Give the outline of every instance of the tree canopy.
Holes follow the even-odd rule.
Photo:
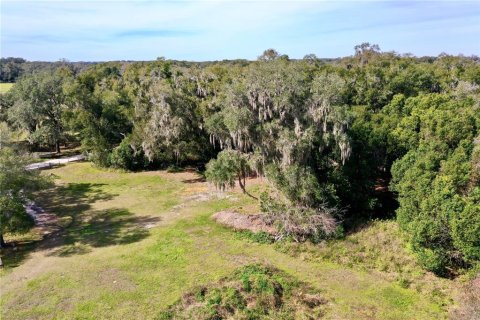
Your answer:
[[[342,229],[397,206],[396,217],[423,266],[440,274],[474,266],[480,259],[480,192],[479,188],[480,174],[480,60],[476,57],[453,56],[421,57],[384,52],[375,44],[363,43],[355,47],[352,56],[338,59],[321,59],[311,54],[297,61],[272,49],[265,50],[256,61],[239,60],[202,63],[171,61],[163,58],[150,62],[111,62],[79,67],[59,63],[50,71],[26,73],[0,101],[0,120],[27,132],[31,149],[47,146],[52,147],[67,142],[77,142],[96,165],[133,170],[189,165],[205,169],[206,178],[222,190],[237,184],[247,193],[247,176],[265,176],[270,184],[270,193],[259,197],[262,207],[273,222],[278,223],[285,234],[299,240],[318,240],[341,235]]]
[[[0,247],[6,246],[3,235],[6,233],[23,233],[29,230],[34,224],[33,218],[27,214],[25,206],[30,199],[32,192],[42,187],[48,186],[49,182],[48,178],[41,176],[38,172],[25,170],[28,159],[25,155],[20,154],[10,147],[3,144],[0,150]],[[2,130],[0,127],[0,135]]]

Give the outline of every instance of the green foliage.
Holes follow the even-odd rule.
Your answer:
[[[207,180],[213,183],[218,189],[224,190],[228,187],[233,188],[237,179],[241,187],[245,192],[245,179],[251,170],[247,160],[245,156],[237,151],[228,149],[221,152],[217,155],[217,159],[213,159],[207,164],[205,174]]]
[[[247,230],[238,230],[236,233],[236,237],[240,238],[241,239],[247,239],[252,241],[253,242],[262,244],[266,244],[273,243],[275,239],[268,233],[263,231],[259,232],[254,232]]]
[[[418,254],[420,262],[428,269],[440,274],[446,274],[446,269],[473,263],[480,258],[479,253],[478,231],[480,231],[478,187],[472,180],[476,175],[472,162],[472,157],[480,122],[477,110],[472,106],[471,101],[453,100],[444,95],[430,95],[407,99],[406,107],[410,112],[402,119],[394,131],[398,143],[409,150],[405,155],[394,163],[392,169],[392,187],[399,195],[400,207],[397,212],[400,226],[410,234],[412,248]]]
[[[22,66],[26,61],[25,59],[19,58],[15,58],[12,57],[8,58],[1,58],[0,61],[0,81],[3,82],[13,82],[19,77],[23,70],[22,71]]]
[[[33,225],[33,219],[27,214],[24,206],[28,201],[32,191],[48,186],[48,181],[37,172],[25,170],[25,166],[28,162],[26,157],[15,153],[11,148],[5,147],[0,148],[0,235],[2,243],[4,233],[23,233],[29,230]]]
[[[8,196],[2,195],[0,198],[0,211],[1,235],[8,233],[24,233],[31,229],[34,225],[34,221],[31,217],[27,215],[24,207],[25,200],[21,196],[17,195],[13,196]]]
[[[80,74],[72,81],[65,84],[65,92],[67,96],[68,113],[66,115],[66,120],[71,128],[77,132],[81,141],[82,149],[89,154],[90,159],[101,166],[108,166],[109,154],[115,145],[121,142],[132,129],[130,114],[131,102],[121,82],[119,65],[115,63],[109,63],[104,65],[98,65]]]
[[[48,72],[36,73],[29,77],[25,77],[19,80],[12,89],[10,93],[14,102],[13,106],[8,110],[8,119],[18,127],[29,133],[28,139],[31,144],[36,144],[42,146],[53,146],[58,153],[60,151],[59,146],[60,142],[65,141],[64,128],[64,120],[63,116],[65,105],[65,96],[63,92],[63,84],[66,78],[70,76],[69,71],[65,69],[60,69],[54,72]]]
[[[128,170],[137,170],[142,169],[148,166],[148,162],[144,155],[142,150],[135,150],[132,146],[128,138],[125,138],[111,153],[108,160],[109,166],[116,168]]]
[[[336,235],[341,223],[347,228],[362,219],[392,214],[397,205],[390,191],[398,193],[398,222],[411,239],[411,246],[428,268],[439,273],[473,265],[478,261],[478,186],[480,182],[480,151],[478,144],[480,89],[480,65],[475,57],[441,55],[422,58],[381,51],[377,44],[363,43],[355,47],[354,56],[328,61],[309,55],[301,60],[292,60],[270,48],[255,61],[241,60],[203,63],[168,61],[162,58],[149,62],[112,62],[93,64],[88,67],[64,62],[40,67],[44,71],[34,73],[27,70],[32,63],[16,59],[1,59],[1,67],[9,81],[19,79],[8,93],[0,96],[0,120],[27,132],[31,148],[59,147],[59,142],[78,141],[91,160],[98,165],[133,170],[194,165],[201,169],[206,165],[206,178],[220,188],[233,187],[237,181],[244,192],[246,177],[253,174],[267,176],[271,191],[262,206],[287,235],[301,241],[310,238],[315,241]]]
[[[217,283],[196,288],[183,296],[180,300],[158,315],[157,319],[223,319],[227,318],[252,319],[266,318],[285,319],[312,318],[320,317],[323,313],[324,305],[326,301],[317,291],[292,277],[272,267],[267,267],[253,263],[238,269],[231,276],[224,278]]]
[[[245,177],[244,163],[258,174],[265,174],[275,190],[273,196],[286,208],[293,208],[281,211],[268,211],[272,216],[279,215],[277,221],[287,221],[286,233],[300,233],[298,239],[303,239],[308,235],[318,234],[317,230],[322,230],[323,226],[314,226],[324,216],[315,210],[320,206],[322,211],[340,204],[335,190],[342,179],[342,167],[350,156],[351,150],[347,132],[351,119],[348,110],[344,105],[346,85],[345,81],[337,74],[325,72],[314,73],[309,65],[292,63],[285,57],[280,57],[274,50],[267,50],[259,60],[245,69],[244,75],[239,75],[226,85],[224,95],[220,95],[217,101],[219,112],[210,116],[206,122],[214,143],[218,142],[221,148],[234,149],[235,161],[231,158],[227,162],[223,157],[223,151],[219,154],[219,158],[208,165],[206,174],[207,178],[222,188],[233,185],[237,176],[242,187],[241,177]],[[297,219],[303,215],[307,218],[303,220]],[[309,231],[302,231],[308,224]],[[293,227],[296,223],[300,224],[297,228]]]
[[[470,195],[464,198],[462,203],[463,209],[451,222],[453,245],[461,251],[464,257],[464,260],[471,263],[480,263],[480,240],[478,235],[480,234],[480,187],[476,186]]]
[[[327,204],[334,205],[338,204],[338,199],[336,195],[335,185],[326,183],[320,184],[311,169],[302,167],[297,165],[292,165],[283,170],[273,165],[269,165],[266,171],[268,179],[281,194],[291,203],[300,205],[313,207],[322,204]]]

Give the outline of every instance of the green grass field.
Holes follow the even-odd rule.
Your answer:
[[[9,91],[13,85],[13,83],[0,83],[0,94],[3,94]]]
[[[6,266],[1,272],[1,310],[3,319],[155,319],[185,293],[200,285],[208,285],[230,275],[241,266],[258,263],[271,266],[311,286],[327,301],[323,308],[323,319],[445,319],[454,301],[455,282],[439,278],[421,271],[407,251],[394,221],[376,222],[343,240],[338,240],[320,245],[285,243],[273,244],[259,243],[215,223],[209,216],[222,209],[256,210],[253,201],[237,192],[219,194],[193,173],[142,172],[128,173],[98,169],[87,163],[76,163],[44,172],[57,176],[56,188],[37,194],[37,201],[48,211],[57,214],[64,230],[37,244],[26,245],[15,252],[5,253],[2,258]],[[32,233],[16,240],[32,241],[39,237]],[[258,184],[251,191],[258,192]]]

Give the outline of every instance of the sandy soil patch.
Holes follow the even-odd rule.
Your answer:
[[[223,225],[231,227],[237,230],[248,230],[256,233],[259,232],[266,232],[272,235],[276,235],[277,231],[275,227],[266,223],[261,214],[245,214],[232,211],[222,211],[213,215],[212,218],[217,222]]]

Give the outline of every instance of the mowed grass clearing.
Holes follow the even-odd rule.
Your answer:
[[[13,83],[0,83],[0,94],[3,94],[9,91],[13,85]]]
[[[193,172],[180,173],[154,172],[128,173],[98,169],[87,163],[76,163],[44,172],[57,176],[56,188],[39,193],[37,200],[46,210],[56,213],[65,229],[57,235],[41,242],[34,251],[20,252],[10,265],[8,256],[3,257],[8,266],[1,274],[1,310],[3,319],[153,319],[193,287],[208,284],[229,275],[240,266],[255,263],[271,265],[318,289],[327,301],[325,319],[445,319],[453,290],[453,282],[431,277],[427,289],[404,285],[395,274],[356,259],[351,259],[352,253],[360,257],[362,250],[370,250],[371,243],[363,249],[357,247],[362,235],[354,235],[327,245],[327,249],[310,245],[293,246],[289,244],[261,244],[239,236],[236,232],[215,223],[210,217],[215,212],[229,208],[241,210],[254,207],[254,202],[236,191],[225,194],[217,193]],[[345,262],[327,250],[337,245],[338,256],[346,255]],[[413,266],[408,274],[421,277],[420,268]],[[376,252],[369,260],[382,260],[381,253]],[[398,249],[396,254],[411,259],[407,252]],[[251,192],[258,191],[258,184]]]

